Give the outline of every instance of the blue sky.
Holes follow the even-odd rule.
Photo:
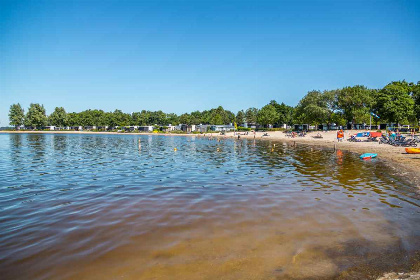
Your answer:
[[[265,105],[272,99],[294,105],[311,89],[332,89],[350,85],[362,84],[372,88],[378,88],[393,80],[419,81],[420,74],[420,1],[197,1],[0,1],[0,126],[7,125],[9,105],[20,102],[26,109],[31,102],[43,103],[50,114],[56,106],[64,106],[68,112],[95,109],[113,110],[117,108],[127,112],[139,111],[143,109],[179,113],[208,109],[221,105],[232,111]]]

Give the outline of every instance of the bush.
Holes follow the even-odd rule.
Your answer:
[[[246,127],[242,127],[240,126],[236,129],[239,131],[251,131],[251,128]]]
[[[172,133],[170,134],[182,134],[185,132],[181,130],[174,130],[170,132]]]

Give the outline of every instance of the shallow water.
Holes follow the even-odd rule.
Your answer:
[[[0,140],[0,279],[299,279],[367,279],[388,270],[408,269],[417,262],[420,249],[420,199],[412,179],[400,174],[380,160],[362,161],[355,154],[339,151],[301,146],[294,147],[278,142],[227,139],[220,141],[199,137],[115,135],[2,134]]]

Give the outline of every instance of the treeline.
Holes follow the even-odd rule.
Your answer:
[[[276,127],[286,124],[291,125],[296,123],[307,124],[329,124],[333,123],[344,126],[348,123],[367,123],[372,113],[374,122],[408,124],[417,124],[420,119],[420,82],[414,83],[404,81],[390,82],[383,89],[372,89],[359,85],[332,90],[320,91],[316,90],[308,92],[295,107],[273,101],[259,109],[251,108],[234,113],[220,106],[210,110],[190,112],[179,115],[172,113],[165,113],[161,111],[142,111],[129,114],[118,110],[111,112],[105,112],[101,110],[87,110],[77,113],[67,113],[63,107],[58,107],[48,116],[44,106],[39,104],[31,104],[26,113],[19,103],[11,105],[9,113],[10,125],[17,127],[22,126],[34,128],[39,128],[51,125],[60,127],[71,126],[127,126],[131,125],[142,126],[149,125],[206,124],[221,125],[235,122],[239,125],[243,123],[258,124],[263,126],[272,125]]]

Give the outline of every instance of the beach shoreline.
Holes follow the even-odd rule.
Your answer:
[[[407,154],[404,147],[396,147],[386,144],[380,144],[377,142],[349,142],[345,140],[342,143],[337,141],[335,131],[320,132],[310,132],[304,137],[297,137],[293,138],[287,137],[285,133],[281,131],[269,131],[271,132],[255,132],[257,133],[250,132],[245,136],[243,132],[239,132],[240,139],[249,139],[284,142],[293,145],[305,145],[318,147],[322,147],[351,152],[360,154],[367,153],[377,153],[379,158],[384,160],[396,168],[401,168],[408,172],[406,175],[413,176],[420,172],[420,155],[412,154]],[[7,134],[81,134],[104,135],[148,135],[173,136],[196,137],[206,137],[232,139],[238,139],[238,135],[233,132],[228,132],[224,135],[213,133],[199,134],[175,133],[147,133],[143,132],[139,133],[103,132],[85,131],[0,131],[0,133]],[[344,140],[358,132],[350,130],[345,132]],[[323,138],[313,138],[317,133],[321,134]],[[262,136],[266,133],[270,136]]]

